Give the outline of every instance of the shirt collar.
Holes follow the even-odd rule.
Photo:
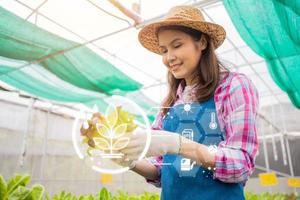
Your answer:
[[[183,91],[185,86],[186,86],[185,80],[184,79],[180,81],[182,82],[179,83],[179,85],[177,89],[177,93],[176,94],[177,98],[180,98],[178,99],[182,98]]]
[[[182,98],[184,89],[186,85],[186,83],[184,79],[182,79],[179,84],[179,87],[178,85],[176,96],[178,100],[178,98],[180,99]],[[219,82],[218,86],[219,84],[220,86],[220,82],[226,78],[230,73],[227,71],[221,71],[221,76]]]

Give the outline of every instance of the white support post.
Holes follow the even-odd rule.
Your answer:
[[[266,170],[269,174],[270,170],[268,155],[267,146],[266,142],[267,138],[265,137],[266,135],[264,129],[262,132],[263,139],[262,137],[263,146],[264,158],[265,160]],[[268,187],[270,193],[272,193],[272,188],[270,187]]]
[[[277,161],[278,159],[278,155],[276,145],[275,137],[273,137],[271,138],[273,150],[274,160]],[[272,119],[274,122],[274,117],[276,116],[274,111],[274,107],[272,104],[271,108],[272,112]],[[273,127],[270,123],[269,127],[270,129],[270,133],[273,133]]]
[[[33,98],[31,98],[28,105],[27,114],[27,122],[26,131],[24,132],[23,139],[22,147],[21,151],[20,162],[20,166],[23,167],[24,165],[24,163],[27,151],[27,142],[30,130],[31,118],[31,114],[34,102],[35,102],[35,99]]]
[[[43,144],[43,148],[41,158],[40,175],[40,181],[43,181],[44,177],[44,167],[46,162],[47,164],[47,146],[49,127],[49,117],[52,110],[52,106],[53,106],[51,102],[51,105],[50,105],[46,114],[46,123],[44,137]]]
[[[275,161],[278,161],[278,155],[277,148],[276,144],[275,137],[271,137],[273,150],[274,158]]]
[[[291,156],[290,147],[288,137],[288,136],[285,132],[284,137],[287,149],[288,160],[289,162],[289,167],[290,173],[292,178],[294,178],[295,175],[294,174],[293,164]],[[294,188],[294,194],[297,195],[297,191],[295,187]]]

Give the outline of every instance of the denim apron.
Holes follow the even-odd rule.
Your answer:
[[[163,157],[163,165],[161,171],[161,182],[162,186],[161,197],[162,200],[217,200],[221,199],[232,200],[244,200],[243,187],[242,183],[225,183],[213,178],[213,169],[209,169],[202,167],[191,160],[178,155],[168,154]],[[225,136],[220,129],[215,106],[214,98],[213,97],[206,101],[201,103],[181,104],[171,107],[163,120],[163,130],[179,134],[196,142],[207,145],[216,146],[223,140]]]

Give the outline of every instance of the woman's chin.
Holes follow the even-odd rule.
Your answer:
[[[172,73],[175,78],[178,79],[184,79],[185,76],[183,74],[179,73]]]

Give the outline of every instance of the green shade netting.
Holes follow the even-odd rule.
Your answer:
[[[0,7],[0,56],[37,63],[63,80],[84,89],[105,93],[110,95],[115,94],[115,90],[122,91],[134,91],[140,89],[142,85],[129,77],[123,73],[107,61],[85,46],[80,46],[79,44],[62,38],[44,30],[32,24]],[[3,70],[7,73],[10,73],[10,70]],[[24,68],[29,67],[26,63]]]
[[[99,93],[82,89],[72,85],[58,78],[54,75],[40,66],[31,64],[30,67],[19,69],[21,70],[12,71],[11,70],[23,65],[25,62],[18,61],[14,61],[6,58],[0,57],[0,75],[1,73],[0,80],[21,90],[34,95],[40,97],[51,100],[61,102],[71,102],[82,103],[88,106],[92,106],[95,104],[98,106],[99,110],[104,111],[108,104],[103,100],[106,96],[106,95]],[[5,74],[5,73],[10,71],[12,72]]]
[[[274,81],[282,90],[286,92],[294,105],[298,108],[300,108],[300,14],[300,0],[247,0],[242,1],[234,0],[224,0],[225,7],[229,15],[240,35],[250,48],[251,48],[259,55],[265,58],[269,72]]]
[[[32,64],[28,67],[17,70],[11,71],[27,63],[26,62],[5,58],[0,56],[0,75],[0,80],[18,89],[42,98],[49,99],[53,101],[62,102],[82,103],[91,108],[95,105],[97,106],[100,112],[104,113],[110,101],[110,96],[96,92],[80,88],[73,85],[60,79],[56,76],[42,67],[38,65]],[[156,104],[151,100],[144,95],[141,91],[123,93],[125,92],[118,92],[123,96],[128,98],[132,100],[136,103],[145,111],[148,118],[151,123],[154,119],[154,116],[157,111],[152,109]],[[136,117],[141,121],[143,121],[140,115]],[[11,73],[6,74],[9,70]]]
[[[0,80],[8,84],[13,86],[18,89],[42,98],[48,99],[59,102],[64,102],[81,103],[91,108],[95,105],[97,106],[100,112],[105,113],[106,108],[108,107],[109,99],[110,97],[104,94],[79,88],[71,84],[60,79],[56,76],[42,67],[38,65],[32,64],[28,67],[13,71],[12,70],[17,68],[27,63],[25,62],[7,58],[0,56],[0,75]],[[156,104],[139,91],[135,91],[124,94],[119,91],[120,95],[124,96],[132,100],[136,103],[145,111],[148,118],[151,123],[154,119],[155,111],[151,109]],[[141,116],[137,116],[137,119],[142,122]]]

